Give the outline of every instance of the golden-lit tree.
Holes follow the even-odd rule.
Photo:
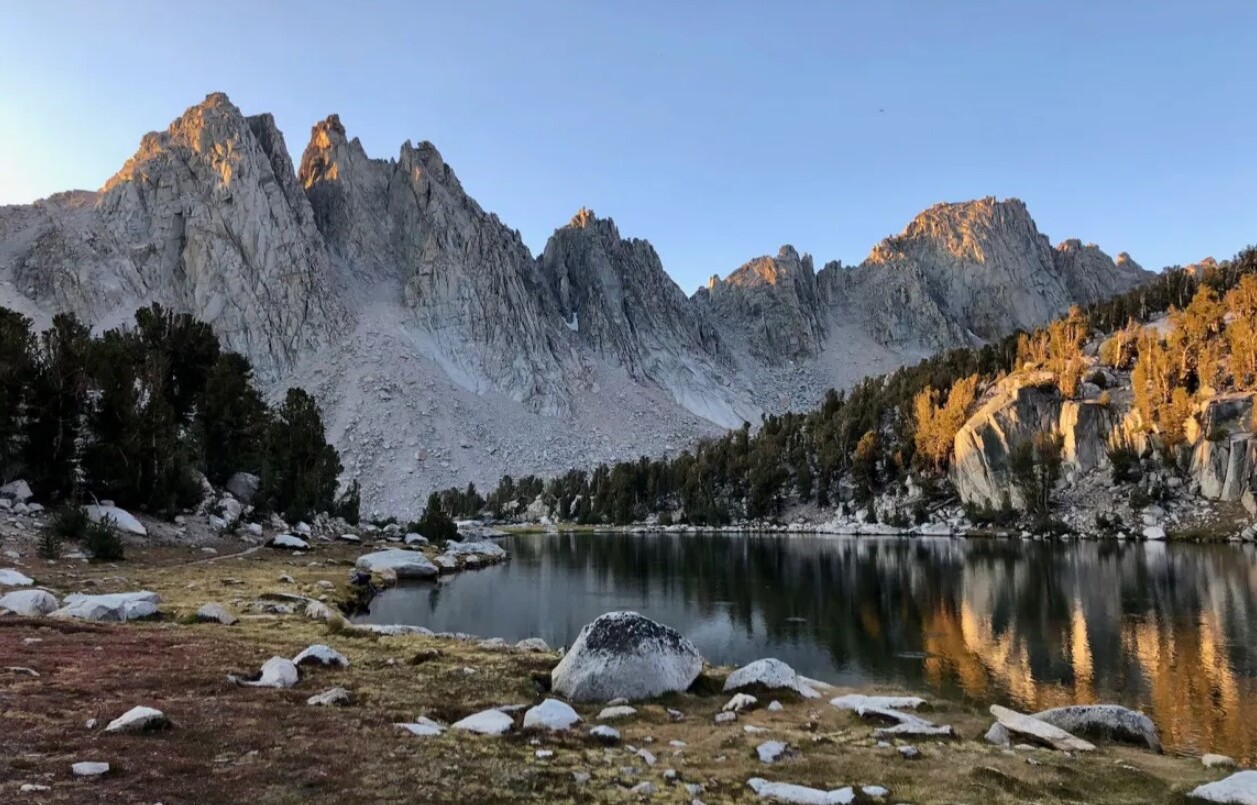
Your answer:
[[[943,403],[939,404],[940,393],[928,386],[916,395],[914,402],[915,433],[914,438],[916,453],[921,464],[941,472],[949,461],[955,437],[967,418],[969,409],[975,400],[979,377],[971,375],[955,382]]]

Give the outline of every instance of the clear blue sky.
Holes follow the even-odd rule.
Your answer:
[[[650,239],[685,290],[788,242],[824,261],[859,262],[871,246],[932,202],[990,196],[1020,196],[1053,242],[1072,236],[1131,254],[1149,268],[1232,254],[1257,236],[1257,1],[1232,2],[810,1],[450,2],[73,2],[6,3],[0,22],[0,203],[24,202],[70,187],[97,187],[123,164],[146,131],[160,128],[211,91],[223,90],[247,113],[273,111],[297,161],[313,122],[335,111],[374,157],[395,157],[403,139],[434,141],[475,199],[520,231],[534,251],[583,204],[616,219],[623,234]]]

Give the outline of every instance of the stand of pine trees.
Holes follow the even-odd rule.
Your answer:
[[[111,330],[96,337],[71,315],[58,315],[48,330],[35,335],[29,318],[0,307],[0,479],[26,478],[40,500],[73,503],[108,498],[123,506],[169,515],[200,502],[200,473],[219,486],[235,472],[251,472],[263,478],[257,504],[293,518],[333,510],[340,464],[336,451],[326,442],[323,424],[313,400],[301,389],[290,389],[283,404],[272,411],[254,385],[251,364],[240,355],[223,351],[209,325],[154,305],[136,312],[134,327]]]
[[[573,470],[552,479],[506,477],[484,497],[454,489],[441,494],[448,507],[467,517],[476,512],[496,517],[516,516],[539,496],[559,519],[585,524],[630,524],[651,516],[698,525],[723,525],[736,518],[774,518],[788,502],[815,503],[818,507],[864,506],[879,493],[904,486],[910,476],[936,499],[949,496],[946,476],[952,441],[981,388],[1026,365],[1054,372],[1065,397],[1077,395],[1083,377],[1082,347],[1090,333],[1113,333],[1105,348],[1120,354],[1103,361],[1134,368],[1135,393],[1146,422],[1163,430],[1159,437],[1174,440],[1174,427],[1161,424],[1178,420],[1202,389],[1224,386],[1219,360],[1225,351],[1229,373],[1252,388],[1257,379],[1257,251],[1251,247],[1227,263],[1188,269],[1170,269],[1139,288],[1071,314],[1033,333],[1015,333],[997,343],[948,351],[887,375],[862,381],[847,393],[830,389],[819,409],[766,416],[754,433],[748,424],[721,437],[706,440],[674,457],[599,465],[591,471]],[[1054,477],[1052,446],[1046,442],[1023,449],[1026,478],[1036,477],[1039,491]],[[1180,334],[1167,341],[1139,333],[1137,325],[1170,310]],[[1043,493],[1031,499],[1046,506]]]

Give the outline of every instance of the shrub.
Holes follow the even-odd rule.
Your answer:
[[[83,540],[91,523],[85,508],[78,506],[68,506],[55,513],[49,520],[47,530],[51,532],[60,540],[66,540],[79,541]]]
[[[1012,507],[1006,494],[1000,507],[982,506],[967,503],[964,507],[966,518],[972,523],[977,526],[1009,527],[1016,522],[1018,514]]]
[[[89,524],[84,535],[84,546],[91,556],[93,561],[115,561],[124,559],[124,546],[115,527],[115,521],[109,517],[105,517],[99,522]]]
[[[37,555],[46,560],[55,560],[60,558],[61,552],[62,541],[54,529],[50,527],[45,527],[40,533],[36,548]]]
[[[415,530],[431,542],[440,545],[458,539],[457,527],[453,520],[444,512],[438,493],[432,493],[429,498],[423,517],[415,525]]]

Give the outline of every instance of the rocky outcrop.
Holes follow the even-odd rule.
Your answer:
[[[978,201],[936,205],[917,216],[900,234],[880,242],[861,265],[851,270],[825,269],[821,282],[851,309],[863,311],[870,328],[886,343],[916,343],[936,348],[953,346],[975,340],[992,340],[1013,331],[1033,328],[1065,313],[1072,304],[1087,304],[1129,289],[1150,276],[1127,258],[1117,264],[1096,248],[1068,240],[1055,250],[1038,230],[1023,202],[1014,198],[999,202],[990,197]]]
[[[1129,743],[1142,746],[1159,753],[1162,747],[1158,731],[1150,718],[1143,713],[1113,704],[1076,705],[1053,708],[1034,714],[1032,718],[1042,721],[1074,735],[1093,739]]]
[[[825,310],[822,306],[811,256],[800,256],[793,246],[784,245],[775,258],[763,256],[746,263],[723,280],[715,277],[693,297],[710,313],[713,320],[723,322],[726,329],[738,332],[745,340],[754,356],[769,363],[812,358],[819,352],[825,335]]]
[[[1257,439],[1253,431],[1253,406],[1257,393],[1234,393],[1220,396],[1204,402],[1195,416],[1188,422],[1187,433],[1190,444],[1190,470],[1202,496],[1210,500],[1237,501],[1257,490]]]
[[[613,221],[582,208],[567,226],[554,231],[538,261],[541,276],[565,325],[575,339],[602,358],[622,367],[634,378],[653,382],[670,392],[679,405],[730,428],[759,417],[749,400],[732,393],[732,365],[709,318],[696,308],[665,271],[653,247],[646,240],[622,238]]]
[[[1013,451],[1040,433],[1061,435],[1063,441],[1062,460],[1066,471],[1082,474],[1108,464],[1108,444],[1120,426],[1113,407],[1097,400],[1065,400],[1057,389],[1054,376],[1046,371],[1013,375],[999,382],[987,394],[979,408],[955,435],[951,466],[951,480],[962,502],[999,509],[1007,502],[1015,508],[1023,508],[1025,503],[1014,479],[1011,464]]]

